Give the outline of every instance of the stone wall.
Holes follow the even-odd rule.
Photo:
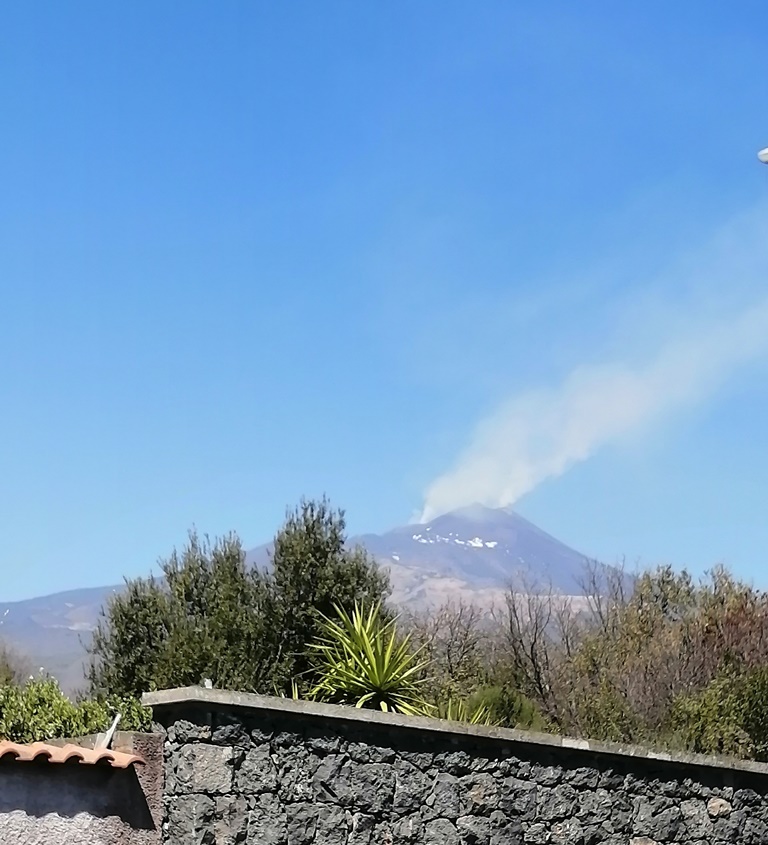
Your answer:
[[[7,759],[0,762],[0,845],[48,845],[155,845],[161,841],[162,805],[162,749],[156,736],[136,734],[118,734],[114,749],[141,754],[148,763],[144,766],[114,768],[108,765],[88,765],[77,763],[23,762]]]
[[[146,699],[165,732],[165,842],[169,845],[256,843],[263,845],[364,845],[406,843],[417,845],[536,845],[546,843],[625,845],[740,843],[768,843],[768,766],[692,756],[674,758],[646,751],[505,730],[394,716],[352,709],[193,688],[151,694]]]

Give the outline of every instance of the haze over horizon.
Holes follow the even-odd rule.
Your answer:
[[[733,8],[590,0],[463,6],[370,8],[343,2],[276,6],[136,3],[124,8],[47,1],[6,10],[0,56],[7,114],[0,146],[0,290],[3,302],[0,441],[3,601],[144,574],[195,526],[212,535],[236,529],[250,548],[272,537],[289,505],[325,493],[348,512],[350,534],[381,531],[466,504],[507,505],[574,549],[609,562],[619,556],[703,570],[722,560],[742,577],[765,581],[768,400],[768,170],[754,154],[768,143],[768,91],[763,83],[768,7],[752,0]]]

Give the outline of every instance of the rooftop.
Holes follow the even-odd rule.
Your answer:
[[[15,743],[8,741],[0,741],[0,761],[41,762],[67,764],[105,765],[124,769],[135,764],[144,764],[144,759],[139,755],[105,749],[92,749],[70,744],[60,746],[39,742],[28,744]]]

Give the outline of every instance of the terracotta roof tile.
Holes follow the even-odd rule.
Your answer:
[[[76,763],[92,765],[107,765],[118,768],[126,768],[135,763],[145,764],[144,759],[138,755],[104,749],[90,749],[70,744],[59,746],[38,742],[30,744],[19,744],[7,741],[0,741],[0,760],[10,759],[27,762],[36,761],[54,763]]]

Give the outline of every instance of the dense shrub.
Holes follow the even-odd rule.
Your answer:
[[[696,752],[768,760],[768,666],[745,670],[731,663],[727,663],[703,690],[693,694],[679,696],[672,705],[668,723],[669,743]]]
[[[233,534],[211,542],[192,532],[184,549],[161,562],[162,579],[138,579],[129,581],[124,591],[112,597],[99,622],[91,644],[90,688],[93,694],[137,695],[149,689],[196,685],[209,678],[216,687],[265,693],[288,692],[293,679],[306,691],[316,680],[309,644],[321,633],[323,617],[333,613],[335,604],[351,612],[356,602],[381,603],[388,595],[388,578],[361,549],[345,547],[345,516],[324,500],[303,502],[288,514],[274,541],[271,567],[265,571],[248,565],[240,539]]]
[[[12,684],[0,685],[0,738],[25,743],[55,738],[76,737],[105,731],[111,724],[117,712],[121,714],[120,729],[129,730],[149,730],[151,726],[151,712],[135,699],[124,697],[113,697],[72,702],[61,690],[57,682],[51,678],[29,679],[24,685]]]

